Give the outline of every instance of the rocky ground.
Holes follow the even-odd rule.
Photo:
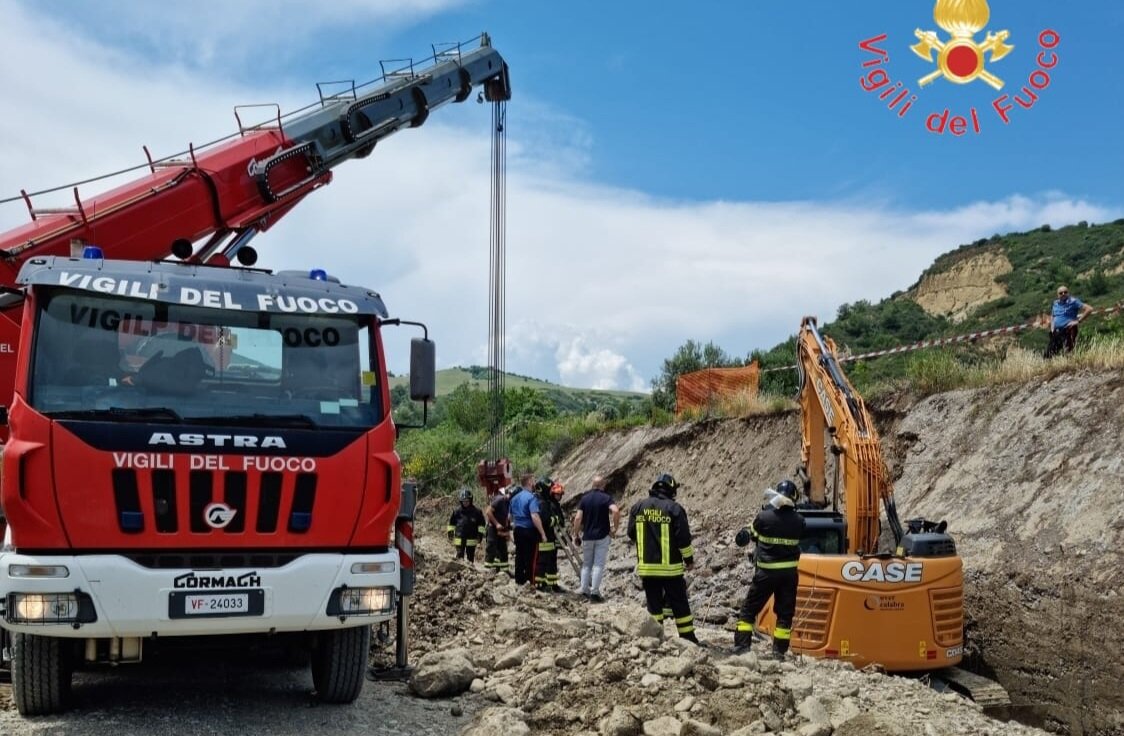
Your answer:
[[[536,593],[518,589],[508,576],[457,563],[438,532],[419,536],[422,578],[415,604],[413,655],[417,668],[410,688],[420,698],[450,698],[452,710],[476,713],[461,734],[468,736],[601,734],[615,736],[705,736],[763,734],[798,736],[892,736],[898,734],[1040,734],[1038,729],[989,719],[975,704],[951,693],[938,693],[923,682],[854,670],[850,665],[795,657],[779,660],[764,655],[770,647],[759,645],[750,654],[730,656],[731,634],[720,625],[699,625],[702,648],[678,639],[671,626],[661,627],[645,613],[621,543],[606,590],[611,591],[607,603],[592,605],[574,594]],[[731,600],[714,605],[710,618],[725,621]],[[563,583],[573,588],[576,581],[570,569],[563,570]]]

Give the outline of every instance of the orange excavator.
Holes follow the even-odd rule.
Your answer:
[[[981,701],[1000,701],[1007,696],[997,684],[955,667],[964,655],[962,562],[946,524],[915,517],[902,525],[876,427],[866,405],[842,371],[833,340],[820,334],[815,317],[803,318],[797,344],[802,432],[801,466],[797,470],[807,498],[798,510],[807,522],[802,540],[797,601],[791,649],[810,656],[846,660],[861,668],[872,664],[892,673],[937,672],[955,688]],[[760,617],[757,630],[771,632],[776,620],[770,607]]]

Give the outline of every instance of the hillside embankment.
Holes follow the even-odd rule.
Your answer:
[[[901,516],[946,519],[964,560],[970,665],[994,677],[1010,691],[1017,719],[1069,734],[1122,734],[1124,728],[1124,530],[1124,374],[1073,373],[1034,383],[955,391],[879,410],[885,453],[893,474]],[[734,619],[750,571],[740,551],[729,542],[736,530],[750,519],[765,487],[791,474],[799,459],[798,415],[790,414],[704,422],[602,435],[583,443],[553,470],[572,492],[585,487],[596,472],[607,475],[609,489],[625,508],[644,494],[657,472],[670,471],[683,483],[679,498],[690,513],[701,564],[690,585],[696,616],[718,627]],[[609,593],[639,600],[627,544],[615,543],[607,586]]]

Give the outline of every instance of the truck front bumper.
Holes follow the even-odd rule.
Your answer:
[[[119,555],[29,555],[7,552],[0,554],[0,625],[12,631],[51,636],[82,638],[170,636],[308,631],[333,629],[389,620],[394,614],[400,583],[399,555],[396,549],[381,553],[361,554],[309,553],[277,568],[185,569],[150,569]]]

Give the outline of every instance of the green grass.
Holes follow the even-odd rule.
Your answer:
[[[1108,335],[1091,338],[1085,341],[1072,353],[1044,359],[1040,351],[1031,351],[1013,344],[1002,356],[978,361],[972,365],[966,365],[948,353],[937,351],[920,352],[912,357],[907,367],[907,380],[873,387],[866,397],[903,389],[915,396],[923,396],[964,388],[977,388],[995,385],[1027,383],[1081,370],[1103,371],[1124,369],[1124,335]]]

